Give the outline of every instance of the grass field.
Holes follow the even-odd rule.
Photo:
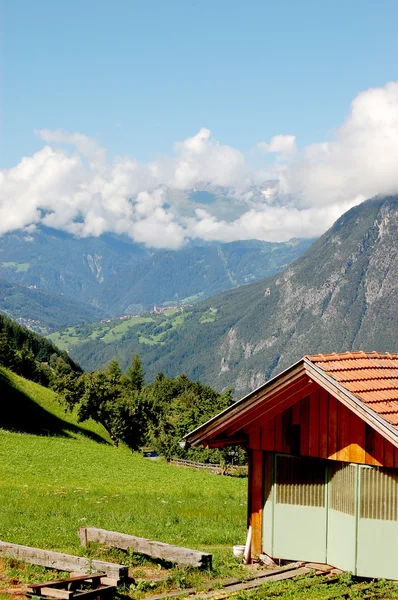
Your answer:
[[[0,414],[0,474],[0,540],[124,563],[130,566],[137,583],[123,592],[135,599],[154,592],[147,579],[148,569],[165,577],[163,583],[157,584],[156,593],[194,584],[200,587],[206,579],[223,575],[244,576],[245,571],[232,556],[231,545],[245,542],[247,480],[220,476],[172,466],[163,461],[149,461],[123,447],[116,449],[111,445],[103,428],[90,420],[81,427],[73,415],[66,414],[51,391],[0,368],[0,396],[2,407]],[[82,525],[90,525],[211,552],[213,556],[214,572],[200,575],[188,569],[166,571],[140,557],[96,546],[86,549],[80,547],[77,532]],[[397,587],[393,591],[390,583],[376,583],[363,589],[345,575],[331,586],[320,583],[307,585],[307,579],[270,584],[250,593],[241,593],[238,600],[263,600],[276,597],[286,599],[366,598],[375,591],[381,592],[377,598],[398,598]],[[60,577],[58,572],[47,573],[44,569],[10,561],[2,576],[0,559],[0,597],[8,582],[35,581]]]
[[[166,310],[161,314],[148,316],[135,316],[121,321],[120,319],[113,319],[108,322],[93,323],[72,327],[68,327],[62,330],[51,333],[48,338],[56,344],[60,349],[68,351],[73,347],[95,339],[101,340],[105,344],[114,342],[121,339],[130,329],[135,329],[141,343],[150,345],[163,344],[163,339],[165,332],[157,333],[153,333],[145,327],[145,333],[141,333],[143,327],[149,324],[153,325],[152,330],[155,331],[157,327],[168,323],[171,329],[175,329],[182,325],[186,317],[186,313],[181,314],[177,308]]]
[[[13,410],[6,415],[7,427],[26,429],[30,432],[0,430],[0,540],[75,554],[84,555],[88,552],[80,547],[77,535],[78,528],[83,525],[91,525],[212,552],[215,557],[216,568],[225,559],[231,563],[231,544],[244,543],[246,522],[246,479],[222,477],[172,466],[163,461],[149,461],[124,447],[116,449],[108,442],[105,431],[95,423],[89,422],[80,427],[73,416],[65,413],[52,392],[0,368],[1,398],[10,398],[12,403],[25,401],[24,408],[30,402],[29,420],[25,423]],[[4,425],[4,417],[0,417],[0,424]],[[37,435],[44,432],[50,435]]]

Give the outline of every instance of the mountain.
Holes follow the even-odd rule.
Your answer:
[[[110,316],[139,313],[152,308],[154,304],[161,306],[173,303],[189,303],[237,286],[278,272],[304,252],[312,240],[294,240],[284,243],[270,243],[252,240],[225,244],[190,244],[178,251],[150,250],[127,239],[109,235],[79,239],[67,233],[39,226],[34,232],[18,231],[0,236],[0,277],[12,282],[63,295],[79,302],[85,302],[100,309]],[[31,318],[28,312],[15,314],[10,311],[13,317]],[[68,317],[71,325],[74,311],[71,306]]]
[[[98,298],[98,305],[108,309],[111,315],[130,314],[147,310],[155,305],[185,304],[194,302],[260,278],[279,272],[307,249],[312,240],[293,239],[285,243],[271,243],[254,240],[198,246],[190,246],[177,251],[158,251],[150,257],[126,269],[114,277],[108,284],[103,286]]]
[[[397,350],[398,328],[398,196],[370,199],[347,212],[299,258],[281,274],[228,291],[194,306],[180,325],[159,339],[148,337],[138,346],[149,380],[160,370],[170,377],[182,372],[192,379],[198,379],[220,390],[232,385],[240,395],[257,386],[307,353],[342,351],[357,349],[388,351]],[[120,339],[108,344],[98,340],[74,347],[70,353],[84,368],[102,365],[115,355],[129,361],[132,348],[136,351],[139,338],[133,328]]]
[[[0,279],[0,312],[13,318],[20,324],[26,326],[39,333],[46,334],[53,330],[86,322],[97,320],[104,316],[103,312],[95,307],[62,295],[34,288]]]
[[[150,254],[142,246],[108,235],[104,235],[98,238],[76,238],[65,232],[40,226],[31,233],[20,230],[0,236],[0,278],[30,286],[35,286],[39,289],[66,295],[80,301],[94,303],[101,285],[124,269]]]

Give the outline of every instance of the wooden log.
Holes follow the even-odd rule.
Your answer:
[[[128,549],[134,552],[179,564],[184,564],[194,566],[199,568],[204,567],[211,568],[212,558],[211,554],[201,552],[160,542],[125,534],[114,532],[92,527],[81,527],[79,530],[79,537],[82,545],[86,546],[88,542],[95,542],[126,550]]]
[[[106,573],[108,577],[121,581],[128,578],[128,567],[123,565],[115,564],[97,560],[91,560],[84,557],[74,556],[56,552],[0,541],[0,556],[4,556],[25,562],[63,571],[77,571],[87,573],[98,571]]]

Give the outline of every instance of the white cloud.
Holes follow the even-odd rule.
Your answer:
[[[142,163],[130,157],[119,157],[111,161],[104,150],[95,141],[80,133],[43,130],[36,132],[45,144],[42,149],[10,169],[0,171],[0,235],[19,228],[32,233],[35,225],[40,223],[68,231],[78,236],[98,236],[105,232],[127,234],[133,239],[153,247],[179,248],[189,238],[228,241],[253,238],[280,241],[293,237],[318,236],[345,210],[369,197],[379,194],[398,193],[398,83],[389,83],[385,87],[363,91],[353,100],[350,112],[332,140],[310,145],[298,150],[294,135],[276,135],[268,142],[258,142],[257,147],[263,152],[276,155],[274,165],[266,159],[262,168],[253,168],[238,150],[214,140],[209,129],[203,128],[195,135],[174,145],[174,156],[164,156],[150,163]],[[193,188],[210,190],[218,194],[216,203],[201,206],[190,200],[189,194]]]
[[[262,151],[266,153],[274,153],[278,154],[281,159],[290,157],[297,149],[296,144],[296,140],[295,136],[291,135],[277,135],[272,137],[269,143],[263,141],[257,142],[257,147]]]

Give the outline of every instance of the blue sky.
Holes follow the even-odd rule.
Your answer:
[[[33,132],[41,128],[79,131],[98,140],[111,155],[128,154],[144,161],[171,151],[174,143],[194,134],[201,127],[208,127],[218,139],[247,153],[257,141],[282,133],[296,135],[299,146],[326,139],[342,121],[354,96],[360,91],[396,80],[398,67],[397,38],[398,2],[382,0],[318,1],[154,0],[141,1],[133,0],[1,0],[2,19],[1,167],[10,167],[43,145]]]
[[[1,28],[0,195],[0,235],[23,227],[32,232],[39,222],[83,237],[107,232],[123,234],[152,247],[178,248],[191,239],[230,241],[241,239],[286,240],[292,237],[317,237],[345,211],[375,194],[398,194],[398,0],[278,0],[69,0],[0,0]],[[215,190],[215,202],[201,205],[191,197],[192,189]]]

